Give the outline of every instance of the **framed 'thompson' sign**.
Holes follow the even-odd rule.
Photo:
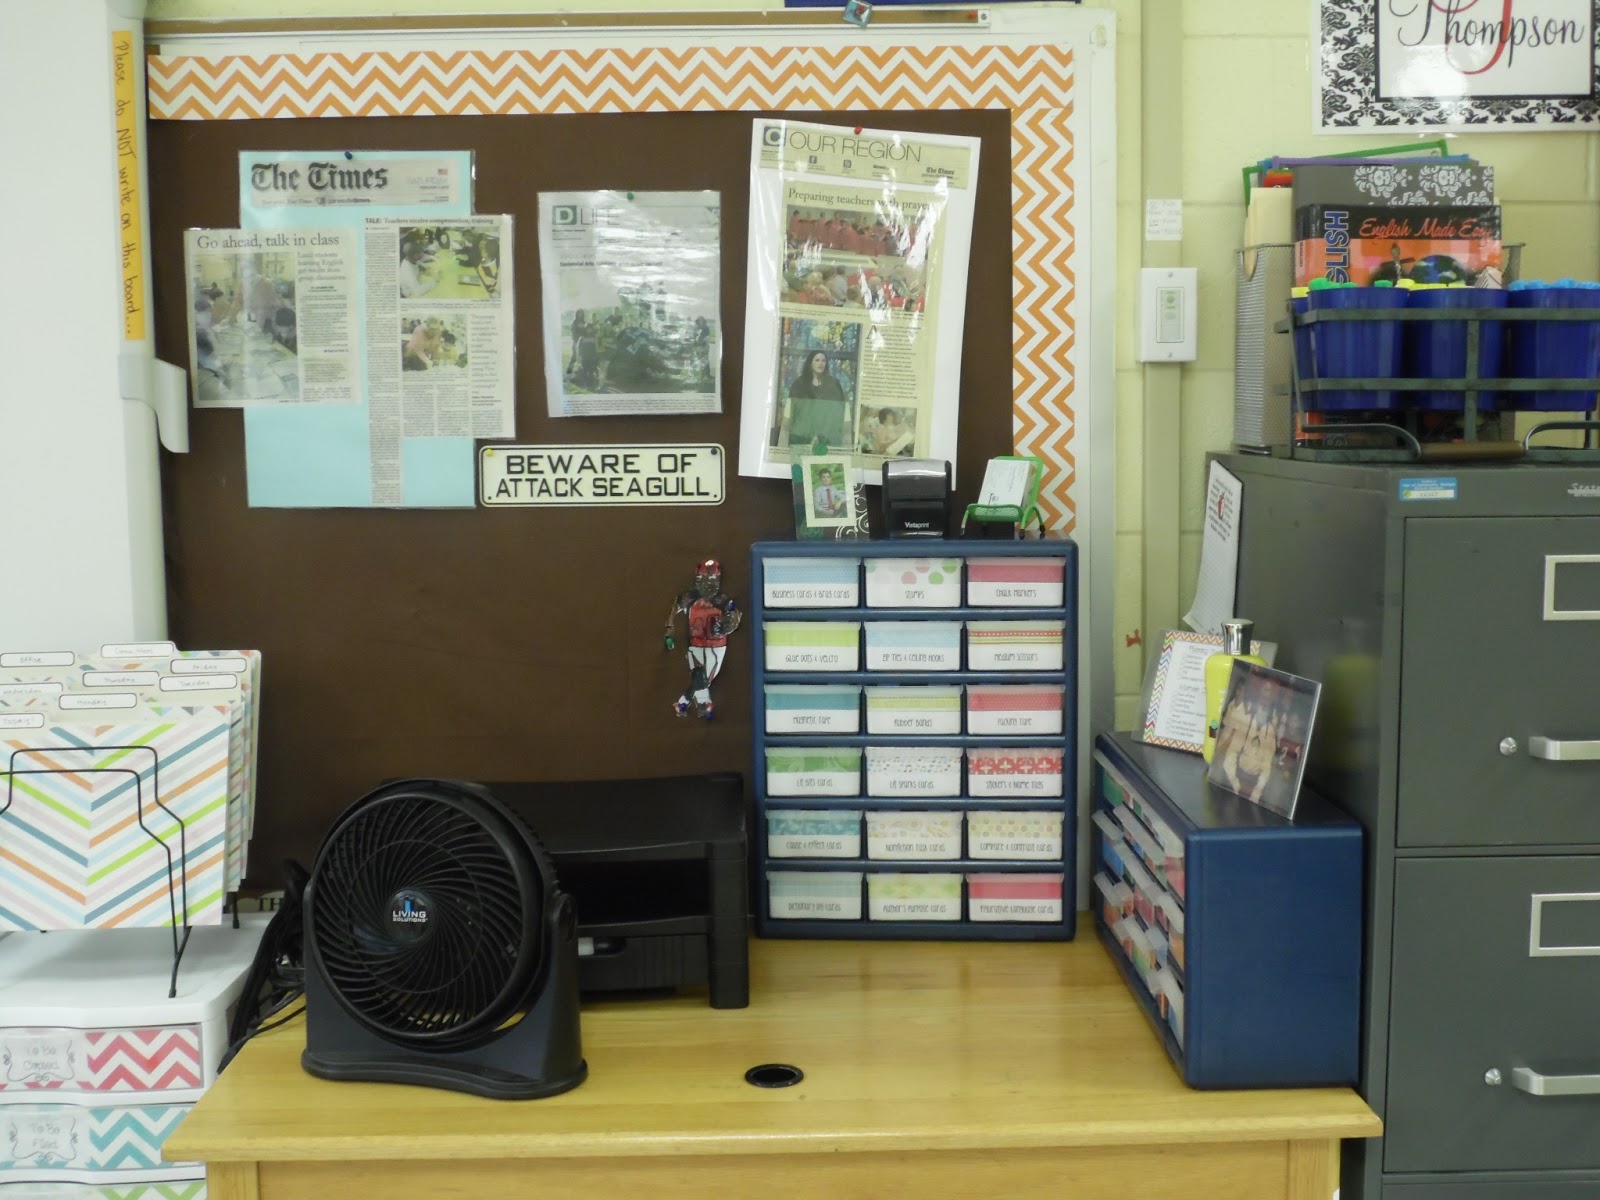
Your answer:
[[[1318,6],[1316,97],[1319,126],[1326,132],[1396,126],[1454,129],[1493,128],[1589,129],[1600,125],[1600,105],[1597,101],[1596,29],[1600,0],[1321,0]]]

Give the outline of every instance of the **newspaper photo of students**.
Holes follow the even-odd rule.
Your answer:
[[[577,307],[563,313],[564,390],[569,394],[670,394],[711,392],[716,386],[716,366],[713,356],[713,330],[704,315],[691,319],[668,311],[666,305],[642,296],[623,299],[616,305],[594,308]]]
[[[298,335],[296,309],[296,256],[290,252],[265,252],[242,254],[209,254],[202,252],[192,255],[190,288],[195,356],[194,364],[197,404],[221,406],[233,402],[296,398],[299,390]]]
[[[402,226],[399,235],[399,291],[402,301],[426,297],[432,300],[493,300],[498,292],[500,261],[500,238],[481,226],[456,225],[452,226]]]
[[[836,450],[851,446],[853,439],[856,386],[859,371],[861,334],[860,326],[846,321],[817,321],[800,318],[784,318],[780,351],[778,403],[774,407],[775,420],[770,434],[774,448],[794,449],[795,453],[808,453],[819,445]]]
[[[789,206],[780,302],[887,312],[919,313],[926,305],[926,266],[937,210],[926,210],[920,219],[886,221],[882,214],[852,209]]]
[[[437,315],[403,317],[401,321],[401,339],[402,369],[406,371],[425,371],[443,367],[465,369],[468,365],[468,333],[466,318],[458,313],[442,313]]]

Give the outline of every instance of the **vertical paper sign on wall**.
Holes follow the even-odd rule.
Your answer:
[[[139,80],[134,34],[130,31],[115,31],[112,36],[114,84],[115,147],[117,170],[120,266],[122,285],[123,338],[127,341],[143,341],[146,331],[142,269],[142,223],[140,217],[139,172],[139,116],[136,90]]]

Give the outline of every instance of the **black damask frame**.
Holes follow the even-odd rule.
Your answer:
[[[1319,132],[1382,128],[1449,129],[1600,129],[1600,56],[1591,65],[1591,94],[1581,97],[1486,97],[1455,99],[1381,98],[1378,94],[1377,6],[1385,0],[1318,0],[1315,81]],[[1594,0],[1592,29],[1600,29],[1600,0]]]

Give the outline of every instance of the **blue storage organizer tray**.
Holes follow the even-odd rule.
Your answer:
[[[1363,834],[1360,825],[1312,791],[1303,788],[1293,822],[1208,783],[1200,756],[1143,745],[1127,734],[1097,736],[1094,746],[1090,899],[1097,929],[1186,1083],[1197,1088],[1328,1086],[1357,1083],[1362,945]],[[1157,912],[1177,913],[1178,939],[1137,911],[1127,918],[1147,943],[1165,945],[1167,974],[1155,981],[1181,996],[1181,1020],[1175,1023],[1125,949],[1128,928],[1114,934],[1104,885],[1113,877],[1128,890],[1153,892]]]
[[[1069,940],[1076,929],[1077,702],[1077,547],[1069,538],[1020,541],[895,539],[757,543],[752,547],[751,602],[747,626],[753,634],[754,790],[758,821],[753,835],[757,932],[768,937],[969,940]],[[1058,685],[1064,690],[1061,734],[983,735],[968,733],[964,705],[960,734],[866,734],[864,718],[857,733],[767,732],[768,685],[949,686],[1017,683]],[[1063,668],[1052,671],[970,670],[962,635],[954,669],[870,670],[840,671],[780,671],[767,669],[766,624],[770,621],[861,622],[863,643],[867,627],[882,622],[1063,621]],[[869,796],[865,771],[857,795],[768,795],[767,749],[840,748],[859,752],[869,747],[961,748],[1044,748],[1062,751],[1062,796],[971,797],[964,782],[959,796]],[[767,815],[772,810],[839,811],[851,815],[902,811],[952,814],[960,821],[962,838],[959,858],[870,858],[865,836],[855,857],[770,856]],[[864,561],[876,558],[962,560],[963,605],[952,607],[868,607],[863,585],[853,606],[769,607],[765,602],[768,560],[816,559],[819,570],[810,573],[781,562],[774,580],[836,583],[840,565],[861,572]],[[1063,560],[1063,602],[1059,605],[1009,608],[965,605],[965,562],[980,557],[1033,557]],[[1045,812],[1062,817],[1060,858],[972,858],[966,827],[967,812]],[[959,920],[871,920],[874,883],[916,888],[916,880],[886,881],[883,875],[961,877]],[[1039,882],[1038,875],[1061,879],[1058,920],[991,920],[993,899],[975,908],[971,902],[971,876],[1011,876],[1020,889]],[[853,914],[842,918],[774,917],[768,872],[779,872],[788,907],[810,873],[817,873],[817,909]],[[818,710],[838,704],[837,696],[819,697]],[[839,884],[850,894],[841,904]]]

